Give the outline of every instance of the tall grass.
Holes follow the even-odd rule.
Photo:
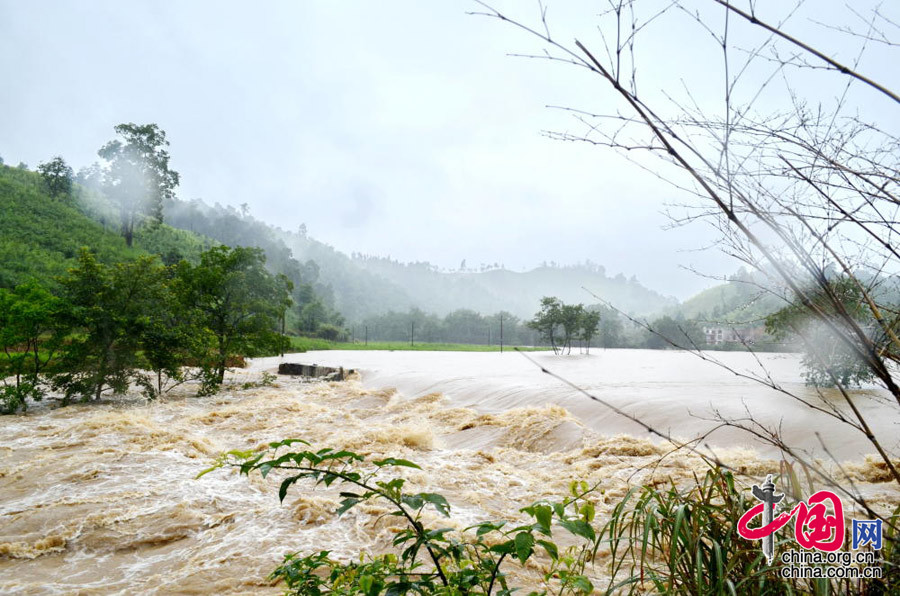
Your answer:
[[[737,534],[738,519],[748,509],[757,503],[747,490],[736,487],[732,473],[717,468],[710,470],[686,490],[672,485],[663,490],[650,486],[635,487],[614,507],[609,520],[600,530],[596,547],[609,546],[607,570],[610,580],[605,594],[723,595],[848,594],[900,594],[900,553],[897,549],[897,534],[885,524],[884,545],[878,565],[883,569],[884,578],[868,580],[826,580],[781,578],[778,554],[787,549],[800,549],[787,529],[776,535],[776,557],[770,566],[761,551],[759,542],[745,540]],[[900,519],[899,507],[892,516],[895,521]]]

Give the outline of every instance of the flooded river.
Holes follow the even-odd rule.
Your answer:
[[[403,395],[412,396],[436,392],[445,395],[454,406],[475,408],[490,413],[551,403],[565,408],[586,427],[604,434],[626,433],[638,437],[648,436],[647,430],[591,400],[558,379],[541,372],[540,366],[663,432],[684,439],[694,438],[717,425],[716,418],[741,419],[751,415],[769,428],[780,428],[786,442],[815,456],[854,459],[873,451],[863,434],[848,430],[846,425],[787,396],[785,391],[821,409],[848,412],[844,399],[836,390],[818,390],[805,386],[797,354],[760,354],[756,357],[746,352],[708,352],[716,364],[685,352],[654,350],[595,350],[589,355],[555,356],[551,353],[379,352],[351,351],[311,352],[302,356],[304,362],[361,369],[366,387],[395,388]],[[900,455],[900,407],[886,391],[871,388],[855,391],[852,396],[882,442],[895,455]],[[735,428],[723,428],[710,435],[708,443],[720,447],[744,446],[777,457],[777,451]],[[771,378],[784,392],[777,391],[747,377]],[[260,359],[257,368],[276,367],[279,359]]]
[[[276,366],[280,359],[259,359],[231,376],[231,385],[214,397],[192,398],[195,387],[183,387],[153,404],[131,397],[59,409],[41,403],[26,415],[0,418],[0,594],[275,594],[281,591],[265,578],[287,552],[329,549],[335,557],[350,559],[364,549],[375,553],[389,544],[396,523],[373,504],[336,518],[337,493],[298,484],[279,505],[276,482],[222,470],[194,479],[223,450],[257,448],[270,441],[301,436],[316,445],[352,449],[368,455],[405,457],[424,468],[408,477],[415,489],[445,493],[460,524],[504,517],[535,500],[561,496],[572,478],[601,483],[605,491],[599,516],[636,483],[687,479],[704,464],[686,452],[659,459],[668,449],[650,440],[645,431],[545,374],[536,365],[517,353],[319,352],[285,357],[286,361],[361,368],[361,378],[343,383],[307,383],[280,377],[273,386],[242,388]],[[585,356],[530,355],[539,364],[651,424],[686,439],[709,428],[712,407],[724,416],[744,416],[749,409],[766,424],[780,424],[787,438],[807,449],[817,449],[816,430],[874,503],[897,500],[896,490],[865,456],[871,449],[840,425],[815,416],[784,395],[683,353],[612,350]],[[752,479],[778,470],[774,454],[730,428],[709,437],[716,454]],[[896,454],[897,407],[873,389],[855,395]],[[803,388],[795,356],[767,355],[762,363],[785,387],[809,399],[837,400]],[[758,364],[749,354],[727,353],[717,355],[737,371],[753,370]]]

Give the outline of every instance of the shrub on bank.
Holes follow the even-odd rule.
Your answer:
[[[316,486],[341,486],[338,516],[368,501],[379,501],[404,523],[393,541],[393,552],[378,555],[364,554],[349,563],[332,558],[329,551],[288,554],[269,578],[284,581],[289,595],[332,595],[398,596],[407,594],[466,595],[508,595],[517,590],[508,569],[514,565],[540,568],[542,588],[529,592],[529,596],[646,593],[697,595],[739,594],[762,595],[799,594],[884,594],[900,592],[896,579],[899,557],[895,544],[899,509],[890,520],[880,562],[886,577],[869,581],[781,579],[777,562],[769,566],[758,545],[737,535],[738,518],[753,505],[748,493],[737,488],[730,471],[714,466],[690,488],[645,486],[633,488],[614,508],[604,523],[594,517],[599,488],[572,481],[569,495],[559,501],[537,501],[519,511],[527,522],[486,521],[461,529],[426,525],[422,514],[429,509],[448,519],[453,509],[445,497],[437,493],[407,491],[405,478],[386,474],[401,468],[421,469],[411,461],[393,458],[368,461],[353,451],[327,449],[293,451],[294,446],[309,447],[308,442],[294,439],[269,444],[269,449],[257,452],[228,452],[201,475],[224,466],[236,465],[244,476],[257,471],[264,477],[276,470],[288,473],[280,482],[279,498],[283,501],[293,484],[309,480]],[[589,575],[603,575],[607,585],[595,586]],[[591,573],[599,564],[602,573]]]

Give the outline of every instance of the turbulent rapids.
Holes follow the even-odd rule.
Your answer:
[[[280,593],[266,578],[286,552],[329,549],[335,557],[350,559],[362,551],[379,552],[388,546],[396,526],[373,503],[336,517],[337,492],[296,484],[282,506],[277,499],[277,482],[223,470],[195,479],[217,454],[230,449],[257,449],[274,440],[298,436],[318,447],[330,446],[413,460],[424,468],[407,476],[415,488],[443,493],[454,508],[454,522],[463,525],[487,519],[507,518],[534,500],[561,496],[572,478],[600,484],[604,491],[599,516],[633,485],[687,480],[705,468],[700,459],[685,452],[665,456],[671,449],[643,437],[635,428],[551,378],[518,354],[481,354],[344,352],[299,355],[291,359],[363,369],[363,377],[340,383],[303,383],[281,376],[273,386],[243,388],[277,366],[278,359],[261,359],[230,377],[230,385],[214,397],[192,398],[195,388],[184,387],[152,404],[133,397],[56,409],[40,404],[24,416],[3,418],[0,428],[0,592],[5,594],[76,593]],[[781,418],[788,433],[812,423],[808,418],[794,420],[783,396],[684,355],[665,352],[610,351],[587,357],[560,359],[541,353],[537,361],[683,437],[703,428],[703,407],[712,404],[727,413],[746,407]],[[895,501],[899,497],[881,469],[865,457],[865,446],[825,427],[855,480],[874,504]],[[726,433],[717,444],[716,455],[753,480],[778,471],[778,463],[757,446]],[[771,356],[770,367],[792,373],[793,389],[801,390],[794,358]],[[874,390],[867,393],[870,412],[892,411]],[[733,365],[752,363],[748,354],[727,354]]]

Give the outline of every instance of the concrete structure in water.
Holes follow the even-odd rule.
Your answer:
[[[325,380],[343,381],[356,372],[352,369],[346,370],[342,367],[337,368],[321,366],[315,364],[309,365],[283,362],[278,365],[278,374],[284,375],[299,376],[307,378],[321,378]]]

